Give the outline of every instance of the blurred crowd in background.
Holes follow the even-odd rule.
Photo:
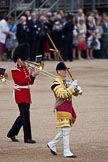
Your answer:
[[[83,9],[79,8],[76,14],[69,13],[65,13],[61,10],[54,12],[48,12],[44,10],[39,16],[35,12],[31,12],[28,10],[24,13],[16,23],[13,17],[9,16],[10,17],[5,17],[2,15],[0,15],[0,61],[12,61],[12,55],[13,51],[17,45],[26,42],[30,45],[30,54],[28,60],[35,61],[36,55],[42,55],[42,60],[48,60],[50,61],[55,60],[59,60],[57,53],[54,49],[53,45],[49,39],[48,34],[49,34],[55,45],[60,52],[64,60],[65,61],[69,61],[87,59],[91,60],[97,58],[108,58],[108,13],[99,14],[98,10],[91,11],[85,14]]]

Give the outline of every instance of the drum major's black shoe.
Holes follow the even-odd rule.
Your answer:
[[[47,147],[51,150],[50,151],[53,155],[57,155],[57,153],[50,148],[48,144],[47,143]]]
[[[65,156],[65,158],[76,158],[78,156],[75,155],[71,155],[73,156]]]

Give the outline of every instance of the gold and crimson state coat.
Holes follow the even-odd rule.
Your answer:
[[[76,118],[76,114],[72,105],[72,95],[78,96],[76,95],[78,95],[72,87],[71,84],[69,85],[66,84],[65,79],[66,78],[58,76],[54,81],[51,87],[52,90],[55,96],[56,101],[55,104],[55,108],[54,108],[56,111],[56,127],[59,128],[66,127],[66,126],[70,127],[75,122]]]

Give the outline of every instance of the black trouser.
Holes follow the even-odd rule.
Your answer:
[[[39,53],[39,55],[42,55],[42,60],[44,60],[45,48],[46,42],[47,40],[44,36],[40,38]]]
[[[7,50],[7,59],[13,59],[11,58],[12,50]]]
[[[18,105],[20,113],[20,116],[18,116],[13,125],[11,129],[9,130],[8,135],[9,136],[11,137],[12,136],[18,135],[20,129],[23,125],[24,137],[24,141],[27,141],[28,139],[32,139],[31,130],[30,117],[30,113],[29,108],[30,110],[30,104],[25,103],[22,103],[18,104]]]
[[[32,40],[31,41],[30,43],[29,41],[30,47],[30,61],[36,61],[36,56],[39,55],[39,51],[40,41],[38,37],[37,37]]]
[[[73,61],[73,57],[72,48],[72,42],[71,41],[69,42],[64,42],[66,41],[62,42],[62,50],[63,60],[65,61],[70,60],[68,61]]]

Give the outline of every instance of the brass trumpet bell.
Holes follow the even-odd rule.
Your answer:
[[[25,62],[27,65],[29,69],[30,67],[33,68],[34,67],[38,69],[39,70],[43,70],[44,66],[44,62],[39,63],[31,62],[33,61],[26,60]]]
[[[44,70],[43,71],[44,67],[44,62],[38,63],[40,64],[26,60],[25,63],[28,68],[33,69],[31,68],[35,68],[41,71],[39,72],[44,75],[53,79],[55,79],[56,76],[55,75]]]
[[[7,85],[12,88],[15,88],[15,85],[12,81],[8,80],[8,74],[4,71],[7,69],[1,68],[0,69],[0,80],[2,83]],[[19,90],[18,88],[17,90]]]
[[[8,74],[6,73],[2,74],[0,74],[0,81],[5,84],[12,88],[14,88],[14,83],[12,81],[8,80]]]
[[[1,82],[5,82],[7,80],[8,76],[8,74],[6,73],[2,74],[4,75],[0,74],[0,78]]]

